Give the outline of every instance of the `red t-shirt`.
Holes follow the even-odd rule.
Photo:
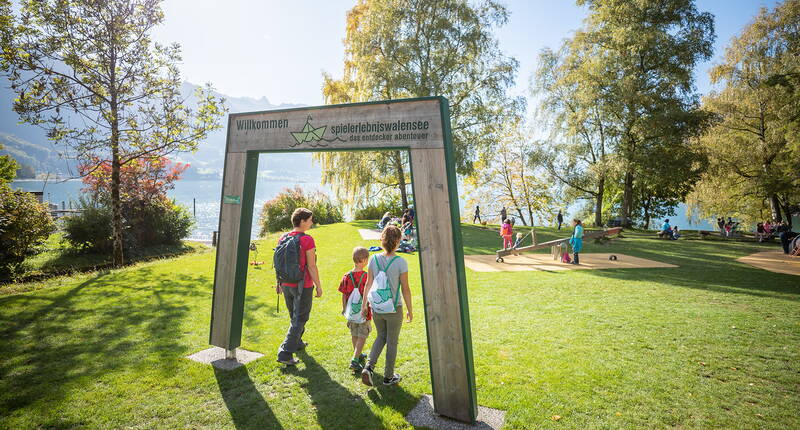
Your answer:
[[[349,299],[350,295],[355,288],[350,278],[349,274],[344,274],[337,291],[341,292],[345,296],[345,300]],[[359,293],[363,296],[368,277],[367,272],[361,271],[348,273],[352,273],[353,278],[358,285]],[[371,321],[371,309],[368,308],[366,319]]]
[[[313,239],[310,235],[306,234],[300,239],[300,265],[304,272],[304,288],[313,288],[313,281],[306,263],[307,256],[307,251],[310,250],[315,249],[315,243]],[[292,231],[280,237],[279,242],[287,235],[294,236],[300,233],[296,231]],[[297,287],[297,284],[293,283],[281,283],[281,285],[292,287]]]

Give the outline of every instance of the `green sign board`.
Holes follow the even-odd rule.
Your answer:
[[[238,205],[242,203],[241,202],[240,196],[236,195],[224,195],[223,199],[223,203],[228,204],[234,204]]]

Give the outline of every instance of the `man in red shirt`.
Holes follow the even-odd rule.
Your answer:
[[[305,232],[313,226],[313,213],[307,208],[297,208],[292,215],[293,230],[282,237],[303,234],[300,240],[300,265],[304,273],[303,285],[282,282],[278,282],[276,289],[278,294],[283,294],[290,317],[291,323],[286,335],[284,342],[280,345],[277,358],[278,362],[292,366],[300,361],[292,356],[296,351],[304,349],[307,344],[302,339],[305,324],[309,319],[312,303],[312,288],[316,286],[316,297],[322,297],[322,287],[316,263],[316,250],[313,238]]]

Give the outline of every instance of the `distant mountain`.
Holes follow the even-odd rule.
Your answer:
[[[11,109],[13,100],[16,96],[10,89],[7,81],[3,79],[0,83],[0,143],[6,147],[0,151],[0,155],[9,154],[21,164],[31,166],[37,174],[48,173],[66,176],[75,175],[74,161],[64,159],[61,154],[65,152],[64,144],[57,145],[47,139],[45,131],[38,127],[20,123],[17,115]],[[189,163],[191,167],[184,174],[185,179],[221,179],[224,165],[224,155],[226,132],[224,128],[211,133],[199,146],[195,153],[186,153],[174,154],[170,157],[176,161]],[[292,154],[281,153],[262,157],[259,174],[262,178],[298,182],[318,181],[320,174],[319,166],[310,167],[311,153]],[[297,104],[272,105],[266,97],[258,99],[247,97],[231,97],[216,92],[217,97],[224,98],[230,113],[268,110],[304,106]],[[194,93],[198,86],[190,83],[184,83],[180,91],[190,105],[197,105]],[[227,118],[222,119],[223,126],[227,124]]]

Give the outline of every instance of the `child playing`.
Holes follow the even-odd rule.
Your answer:
[[[578,265],[579,263],[579,254],[582,249],[583,242],[582,238],[584,233],[583,228],[581,221],[577,219],[573,219],[573,233],[569,241],[570,244],[573,250],[573,258],[571,264]]]
[[[509,219],[505,219],[500,230],[500,234],[503,238],[503,249],[508,249],[512,247],[513,243],[511,238],[513,234],[512,230],[512,226]]]
[[[373,386],[373,379],[374,367],[382,351],[386,346],[386,357],[383,384],[388,385],[396,384],[402,379],[399,374],[394,373],[394,368],[397,352],[400,331],[402,327],[403,317],[403,306],[406,307],[407,322],[411,322],[413,318],[411,296],[408,279],[408,263],[402,258],[394,254],[401,240],[401,231],[397,226],[389,225],[382,231],[381,238],[383,252],[372,257],[369,262],[367,285],[364,294],[364,306],[362,306],[362,314],[367,315],[370,302],[369,294],[374,278],[381,272],[385,272],[386,279],[390,295],[389,299],[395,302],[394,313],[383,313],[373,312],[373,319],[377,332],[377,336],[371,348],[369,359],[361,374],[363,384]]]
[[[523,237],[524,237],[522,233],[521,232],[516,234],[516,239],[514,243],[513,248],[519,248],[522,244]]]
[[[362,308],[364,305],[365,287],[367,283],[368,276],[364,269],[369,257],[369,253],[367,249],[363,247],[354,247],[352,255],[354,264],[353,269],[343,276],[338,289],[342,294],[342,312],[344,315],[349,297],[356,288],[357,288],[362,297]],[[365,315],[366,321],[362,323],[358,323],[351,321],[347,321],[347,326],[350,330],[353,349],[353,355],[349,367],[354,371],[362,371],[367,356],[361,352],[371,329],[371,313],[368,309]]]

